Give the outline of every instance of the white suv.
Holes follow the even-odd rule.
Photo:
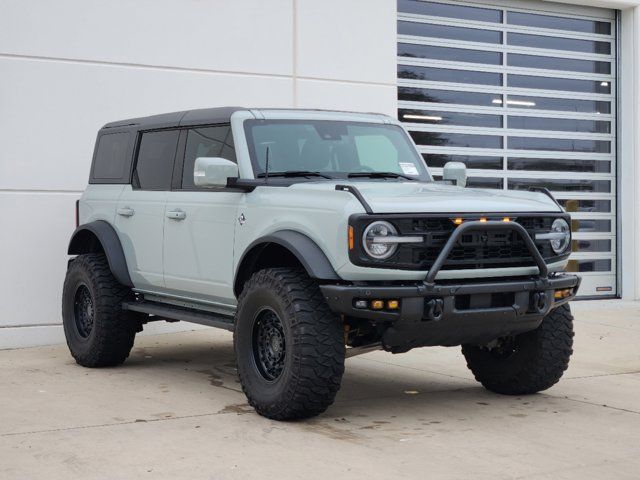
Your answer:
[[[522,395],[546,389],[559,380],[572,354],[572,318],[567,302],[575,296],[580,278],[563,273],[571,248],[570,218],[547,191],[499,191],[466,188],[465,164],[446,164],[442,181],[433,179],[411,138],[398,121],[384,115],[302,110],[219,108],[158,115],[106,124],[98,133],[89,184],[78,203],[78,225],[68,248],[71,258],[63,290],[62,313],[68,345],[77,363],[91,368],[123,363],[144,323],[157,320],[189,321],[233,330],[239,377],[249,401],[261,415],[280,420],[318,415],[332,403],[341,383],[345,357],[378,349],[400,354],[418,346],[460,345],[470,368],[484,387],[499,393]]]

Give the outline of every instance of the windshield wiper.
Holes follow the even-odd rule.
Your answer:
[[[354,172],[348,174],[348,178],[366,177],[367,178],[401,178],[413,181],[417,181],[417,179],[413,177],[393,172],[380,172],[374,171],[376,172]]]
[[[323,174],[319,172],[299,170],[291,171],[271,172],[270,170],[268,173],[268,177],[296,177],[315,176],[324,178],[328,179],[332,179],[333,177]],[[256,176],[259,178],[263,178],[267,177],[267,173],[260,173]]]

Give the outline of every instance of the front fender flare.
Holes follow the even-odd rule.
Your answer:
[[[309,237],[301,233],[291,230],[282,230],[259,238],[252,242],[245,250],[237,266],[234,278],[234,286],[239,278],[240,271],[245,267],[247,255],[260,245],[278,244],[291,252],[297,259],[305,269],[311,278],[326,280],[340,280],[331,263],[320,247]]]
[[[116,231],[108,222],[102,220],[98,220],[79,226],[73,233],[69,244],[67,254],[72,255],[97,252],[92,246],[91,242],[94,236],[100,244],[107,258],[110,269],[117,281],[123,285],[133,287],[122,246]]]

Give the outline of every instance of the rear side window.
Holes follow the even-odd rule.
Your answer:
[[[166,131],[147,132],[142,134],[139,146],[136,167],[134,171],[134,187],[146,190],[170,190],[174,159],[176,152],[179,134],[179,130],[164,130]]]
[[[186,144],[182,180],[182,189],[191,189],[196,188],[194,184],[193,177],[195,161],[198,157],[221,157],[236,162],[236,159],[231,128],[229,125],[196,128],[188,130]]]
[[[127,157],[129,142],[129,132],[118,132],[120,133],[106,134],[101,135],[98,141],[95,162],[93,170],[93,179],[98,182],[111,183],[126,182],[129,171]]]

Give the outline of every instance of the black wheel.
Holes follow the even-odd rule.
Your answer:
[[[311,417],[320,414],[332,404],[339,388],[344,369],[345,350],[343,325],[339,316],[330,311],[317,285],[304,271],[285,268],[272,268],[259,271],[250,278],[239,297],[234,338],[238,372],[242,386],[250,404],[263,416],[278,420],[288,420]]]
[[[141,324],[139,315],[121,310],[122,301],[134,299],[132,291],[116,281],[110,270],[105,256],[101,254],[84,254],[75,258],[69,266],[63,287],[62,308],[63,323],[66,341],[72,355],[78,364],[88,367],[101,367],[118,365],[127,358],[133,345],[135,334],[140,330]]]
[[[463,345],[462,350],[469,368],[477,379],[486,389],[500,394],[515,395],[532,394],[549,388],[558,382],[568,366],[573,344],[573,319],[569,305],[564,304],[551,311],[543,320],[540,326],[535,330],[511,337],[500,339],[488,346]]]

